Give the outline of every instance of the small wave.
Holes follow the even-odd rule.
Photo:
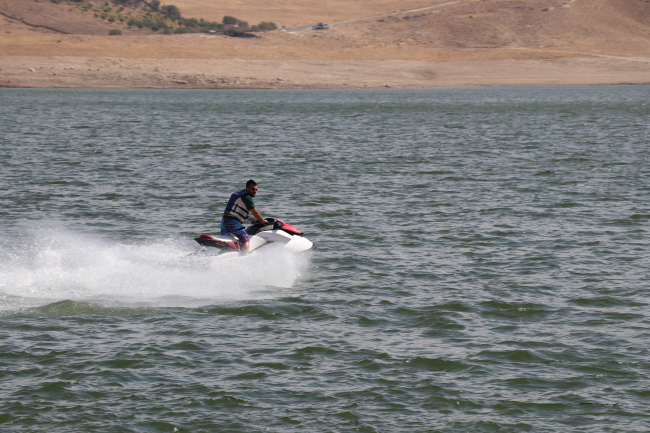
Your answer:
[[[150,313],[159,312],[159,309],[147,308],[120,307],[103,305],[95,303],[83,302],[77,302],[69,300],[64,300],[51,303],[38,307],[23,309],[18,311],[10,310],[0,311],[0,317],[14,316],[18,314],[22,316],[27,315],[62,316],[79,315],[97,315],[119,317],[137,316]]]
[[[485,359],[498,362],[508,362],[531,363],[540,363],[548,361],[544,356],[540,356],[539,352],[528,350],[517,349],[513,350],[494,351],[492,350],[482,351],[476,357],[480,359]]]
[[[481,302],[483,310],[480,314],[487,316],[492,316],[519,320],[523,317],[535,317],[555,314],[559,311],[554,308],[545,305],[528,303],[511,303],[492,301]]]
[[[602,308],[625,307],[642,307],[647,306],[647,303],[638,302],[627,299],[623,299],[615,297],[602,296],[604,297],[582,298],[569,299],[567,302],[578,305],[583,307]]]
[[[411,367],[419,368],[427,370],[436,371],[451,371],[466,370],[471,367],[458,361],[447,360],[436,358],[417,357],[413,359],[406,361]]]

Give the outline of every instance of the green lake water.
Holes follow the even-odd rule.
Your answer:
[[[0,432],[647,432],[650,427],[650,314],[648,296],[650,269],[650,86],[610,86],[341,91],[164,91],[0,89]],[[217,234],[224,203],[250,177],[260,184],[255,205],[264,217],[280,217],[302,231],[318,248],[301,256],[271,247],[247,258],[226,261],[193,257],[199,233]]]

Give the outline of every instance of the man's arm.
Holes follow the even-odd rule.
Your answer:
[[[257,220],[266,224],[268,221],[262,218],[260,214],[256,209],[249,210]]]
[[[261,216],[257,210],[256,209],[253,200],[251,196],[247,194],[242,195],[242,200],[249,211],[254,216],[257,221],[267,223],[267,221],[261,217]]]

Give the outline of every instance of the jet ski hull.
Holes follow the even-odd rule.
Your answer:
[[[313,248],[314,244],[303,236],[303,234],[294,227],[281,220],[269,218],[267,225],[255,224],[251,226],[246,230],[250,238],[249,253],[268,245],[280,245],[287,250],[295,252],[300,252],[307,251]],[[209,255],[222,255],[226,253],[230,253],[239,252],[241,245],[231,235],[213,235],[203,234],[194,240],[206,249],[217,249],[216,254],[211,250]]]

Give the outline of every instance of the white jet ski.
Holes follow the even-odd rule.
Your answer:
[[[285,249],[295,252],[301,252],[309,250],[313,248],[314,244],[303,236],[299,230],[279,219],[267,218],[267,224],[257,221],[246,229],[250,239],[249,253],[256,251],[265,246],[272,245],[280,245]],[[206,256],[223,256],[234,257],[240,255],[240,244],[233,235],[215,235],[203,234],[194,240],[203,247],[200,251],[201,255]]]

